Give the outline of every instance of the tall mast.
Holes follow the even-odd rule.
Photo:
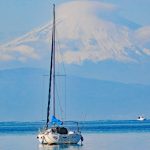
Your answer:
[[[51,57],[50,68],[50,72],[49,85],[48,100],[47,111],[47,115],[46,128],[47,130],[48,126],[50,113],[50,101],[51,97],[52,81],[52,73],[53,75],[53,93],[54,91],[53,96],[53,114],[55,117],[55,5],[53,5],[53,25],[52,34],[52,38],[51,53]]]
[[[55,116],[55,4],[53,4],[53,116]]]

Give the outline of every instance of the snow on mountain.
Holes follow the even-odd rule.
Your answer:
[[[149,57],[150,53],[149,47],[147,43],[147,40],[149,44],[149,35],[150,27],[144,27],[137,29],[130,28],[130,26],[126,26],[126,24],[116,23],[116,21],[110,20],[103,15],[106,13],[113,17],[119,9],[114,5],[106,3],[94,1],[73,1],[60,5],[56,10],[56,17],[57,27],[56,36],[60,44],[58,44],[62,51],[62,56],[64,61],[69,64],[78,64],[88,60],[92,61],[97,62],[105,60],[115,60],[123,62],[137,62],[141,58]],[[45,25],[35,29],[21,37],[7,43],[0,45],[0,61],[10,61],[14,60],[26,62],[29,59],[40,60],[44,60],[47,56],[49,52],[50,48],[51,38],[51,33],[52,23],[50,22]],[[60,57],[57,57],[58,61],[62,62],[61,61]],[[119,23],[120,18],[118,18]]]

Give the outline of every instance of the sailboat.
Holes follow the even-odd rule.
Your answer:
[[[65,126],[65,122],[63,122],[60,120],[56,118],[55,107],[55,86],[55,4],[53,4],[53,21],[52,36],[51,55],[50,69],[49,84],[48,102],[47,107],[47,113],[46,124],[43,131],[40,131],[37,136],[37,138],[41,144],[50,144],[48,145],[57,144],[76,144],[81,140],[82,143],[83,139],[83,138],[79,129],[78,122],[75,122],[77,126],[76,125],[76,130],[71,130]],[[53,112],[51,122],[51,127],[50,124],[50,104],[52,100],[53,102]],[[51,95],[53,91],[53,97],[52,99]]]

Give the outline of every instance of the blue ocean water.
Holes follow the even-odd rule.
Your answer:
[[[80,121],[79,124],[80,130],[84,133],[138,133],[144,132],[145,133],[150,133],[150,120],[141,121],[133,120],[102,120],[98,121]],[[39,131],[38,130],[43,128],[45,124],[45,122],[0,122],[0,134],[35,134]],[[72,128],[74,127],[73,125]]]
[[[143,121],[129,120],[102,120],[98,121],[80,121],[79,124],[82,134],[84,138],[83,144],[82,146],[80,141],[77,145],[40,145],[36,137],[38,133],[38,130],[44,126],[46,122],[0,122],[0,150],[101,150],[134,150],[132,149],[141,150],[146,150],[150,149],[150,120]],[[73,126],[69,126],[72,127],[73,129]]]

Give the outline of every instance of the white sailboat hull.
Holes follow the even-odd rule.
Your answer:
[[[75,133],[71,132],[67,134],[61,134],[48,132],[48,133],[45,132],[44,134],[42,133],[38,135],[39,142],[42,144],[50,144],[48,145],[57,144],[76,144],[80,141],[81,137],[81,134],[79,132]]]

